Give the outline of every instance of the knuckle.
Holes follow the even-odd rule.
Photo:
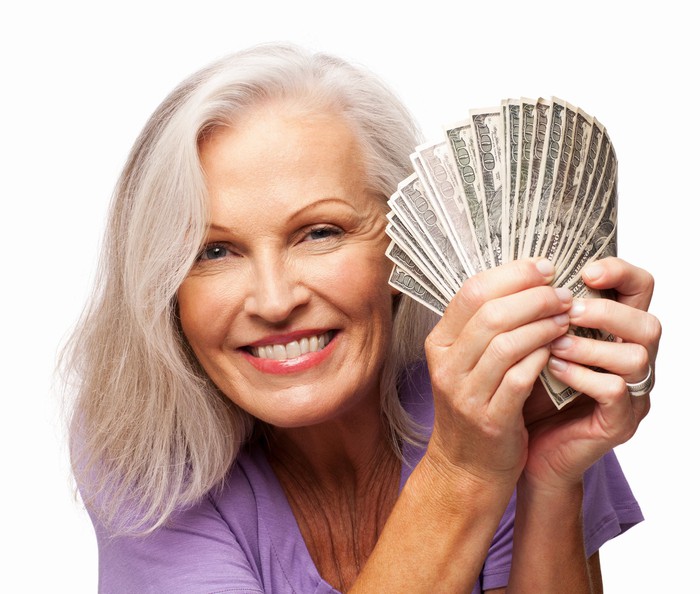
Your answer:
[[[470,309],[477,309],[487,301],[487,288],[483,276],[479,275],[475,275],[466,281],[454,297],[459,303]]]
[[[646,369],[649,364],[649,354],[645,346],[635,344],[632,348],[632,354],[633,364],[635,368]]]
[[[608,398],[616,400],[629,397],[629,395],[626,382],[619,376],[610,375],[609,381],[605,383],[606,388],[605,391]]]
[[[646,344],[655,344],[660,340],[662,332],[662,327],[658,318],[652,314],[648,314],[645,318],[645,322],[643,330],[643,338]]]
[[[644,276],[643,285],[645,292],[652,296],[655,288],[655,278],[648,271],[644,270],[643,272]]]
[[[528,374],[523,371],[516,368],[511,368],[506,375],[503,382],[505,383],[509,392],[518,396],[531,393],[532,389],[535,380]]]
[[[430,359],[435,351],[440,348],[432,330],[427,336],[424,341],[424,348],[427,358]]]
[[[477,316],[479,321],[488,331],[495,332],[500,328],[503,320],[503,314],[497,303],[493,301],[488,301],[479,310]]]
[[[498,360],[508,360],[512,357],[515,347],[514,341],[510,334],[499,334],[493,338],[489,346],[495,359]]]
[[[433,359],[428,360],[431,384],[434,390],[441,392],[446,390],[454,383],[452,375],[445,364],[438,362]]]

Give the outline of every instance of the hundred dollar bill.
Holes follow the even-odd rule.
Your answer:
[[[556,171],[560,161],[564,136],[566,105],[553,98],[550,103],[550,110],[543,148],[543,153],[541,161],[541,171],[535,193],[536,195],[532,202],[536,206],[530,220],[530,226],[526,243],[529,247],[528,256],[532,257],[540,254],[541,244],[545,242],[550,210],[552,205],[553,194]]]
[[[504,125],[504,148],[505,152],[504,165],[505,169],[502,214],[502,247],[505,260],[513,260],[513,245],[512,236],[515,230],[517,205],[517,179],[519,155],[520,121],[520,100],[509,99],[502,102]]]
[[[566,241],[562,242],[559,253],[557,257],[558,261],[565,261],[570,259],[570,253],[576,246],[578,239],[587,223],[587,219],[593,204],[602,175],[608,158],[609,146],[609,139],[602,126],[594,119],[591,136],[591,140],[585,166],[574,205],[574,212],[570,218],[566,233]]]
[[[593,122],[591,117],[580,109],[576,109],[576,114],[570,162],[567,168],[561,191],[561,198],[557,215],[553,223],[549,245],[544,256],[555,262],[565,240],[565,236],[571,216],[574,211],[574,205],[582,173],[588,152]]]
[[[446,307],[436,298],[409,272],[395,265],[392,270],[388,284],[406,294],[422,304],[432,311],[440,315],[444,314]]]
[[[580,273],[588,262],[617,253],[617,159],[608,135],[599,121],[573,105],[554,97],[548,99],[504,99],[497,108],[470,110],[466,120],[445,127],[443,141],[420,145],[410,157],[416,174],[403,181],[389,201],[387,233],[392,240],[386,254],[394,264],[390,284],[440,315],[463,283],[476,273],[520,257],[544,256],[554,262],[556,273],[553,285],[569,287],[577,298],[596,298],[602,296],[586,286]],[[556,380],[545,367],[540,376],[553,402],[560,409],[579,394]],[[572,327],[569,332],[592,339],[613,340],[606,330]]]
[[[616,183],[617,169],[617,162],[613,154],[609,152],[605,171],[600,183],[586,224],[575,243],[575,248],[568,253],[567,258],[559,263],[558,277],[554,280],[561,286],[568,286],[579,276],[582,268],[590,261],[610,255],[616,255],[617,199]],[[613,240],[612,249],[616,252],[611,254],[609,246]]]
[[[419,266],[424,273],[446,298],[450,299],[454,292],[444,277],[443,273],[437,268],[423,249],[410,234],[408,230],[396,215],[396,213],[390,212],[387,216],[389,223],[386,228],[386,234],[399,245],[404,252]]]
[[[491,255],[490,239],[486,222],[488,214],[483,191],[478,178],[476,168],[478,167],[473,138],[471,134],[471,121],[464,121],[445,127],[445,136],[450,150],[448,155],[457,173],[457,178],[462,186],[461,196],[465,202],[465,207],[473,245],[472,249],[478,260],[471,263],[476,273],[493,265]]]
[[[498,107],[470,110],[469,114],[472,125],[471,133],[475,141],[478,161],[477,174],[480,178],[484,193],[487,215],[486,219],[491,245],[494,267],[502,264],[504,260],[502,249],[502,220],[503,163],[505,158],[502,113],[500,106]]]
[[[390,206],[393,214],[404,226],[408,235],[423,251],[434,268],[439,272],[447,287],[451,290],[453,295],[459,288],[462,284],[457,278],[455,271],[450,268],[445,261],[444,257],[430,241],[426,234],[421,227],[418,220],[408,206],[403,196],[397,191],[388,202]]]
[[[392,262],[404,271],[409,273],[436,299],[446,307],[449,302],[441,293],[441,292],[430,280],[421,269],[410,257],[396,242],[392,240],[386,251],[386,254]]]
[[[563,197],[564,183],[572,153],[576,113],[576,108],[568,103],[552,97],[553,104],[565,106],[563,121],[562,139],[559,148],[559,156],[557,160],[554,183],[550,199],[550,205],[545,224],[547,230],[541,235],[541,240],[536,249],[536,255],[546,255],[552,242],[559,242],[559,230],[555,234],[555,229],[559,229],[557,225]]]
[[[591,224],[589,220],[590,214],[600,203],[606,197],[598,191],[603,175],[615,175],[617,171],[616,164],[614,160],[614,153],[610,153],[610,146],[607,135],[603,132],[600,136],[597,149],[598,153],[595,160],[591,159],[588,166],[592,170],[590,175],[584,176],[576,201],[576,216],[571,217],[566,233],[566,241],[562,243],[562,247],[558,257],[559,261],[565,262],[570,260],[581,240],[581,235],[585,239],[587,227]],[[593,136],[590,143],[593,149]],[[583,189],[583,182],[587,184]],[[594,130],[600,129],[594,126]]]
[[[425,194],[422,184],[415,173],[398,185],[398,194],[404,199],[405,203],[418,222],[421,229],[437,253],[445,267],[450,270],[460,286],[471,275],[464,268],[446,233],[441,224],[437,213]]]
[[[473,273],[472,261],[477,260],[476,254],[469,251],[470,245],[469,239],[471,235],[464,201],[460,196],[460,187],[456,179],[456,172],[453,172],[448,154],[449,150],[445,141],[420,145],[410,158],[436,213],[440,216],[443,227],[446,231],[455,251],[458,255],[465,270]]]
[[[526,197],[529,191],[528,184],[530,176],[532,149],[534,134],[535,110],[536,102],[522,97],[520,101],[521,126],[518,167],[516,178],[517,182],[516,195],[516,205],[515,216],[512,222],[510,240],[512,255],[511,259],[519,259],[522,255],[522,244],[524,239],[522,233],[527,205]]]
[[[535,105],[535,115],[534,134],[532,147],[530,177],[528,181],[527,206],[524,211],[523,226],[521,232],[521,257],[529,257],[531,253],[531,243],[539,207],[540,196],[538,191],[541,187],[541,171],[545,154],[551,106],[551,102],[540,98]]]

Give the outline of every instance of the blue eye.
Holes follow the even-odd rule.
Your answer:
[[[199,260],[215,260],[220,259],[225,257],[229,254],[229,250],[223,245],[219,244],[212,244],[204,247],[200,253],[198,257]]]
[[[330,226],[326,226],[313,229],[307,233],[307,238],[313,241],[339,237],[342,233],[342,231],[336,227]]]

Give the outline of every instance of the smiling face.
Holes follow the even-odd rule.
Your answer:
[[[210,228],[201,255],[178,292],[179,311],[184,334],[206,373],[229,398],[252,415],[279,427],[301,427],[335,419],[367,405],[376,411],[380,369],[388,353],[391,330],[392,293],[387,281],[392,266],[384,254],[387,242],[381,199],[367,192],[363,161],[355,136],[341,117],[331,113],[305,114],[278,104],[256,108],[235,128],[219,128],[201,144],[200,153],[209,195]]]

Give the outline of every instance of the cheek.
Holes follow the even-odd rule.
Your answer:
[[[178,301],[179,313],[182,329],[189,344],[198,355],[209,346],[215,346],[223,340],[227,326],[227,320],[233,310],[233,301],[227,291],[211,278],[187,278],[178,291]]]
[[[341,299],[346,303],[348,308],[360,315],[374,317],[378,316],[390,318],[392,293],[388,281],[392,264],[381,251],[378,256],[374,253],[357,255],[348,254],[328,268],[329,279],[326,283],[337,299]]]

